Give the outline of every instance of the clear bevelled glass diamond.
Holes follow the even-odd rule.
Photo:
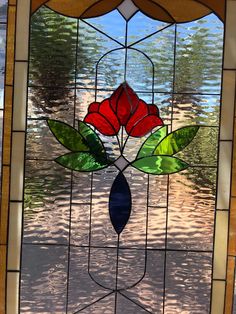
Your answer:
[[[121,171],[123,171],[129,163],[123,156],[120,156],[114,163],[117,168]]]
[[[133,0],[124,0],[118,7],[118,9],[122,16],[127,20],[129,20],[134,14],[134,13],[138,11],[138,9],[134,4],[132,1]]]

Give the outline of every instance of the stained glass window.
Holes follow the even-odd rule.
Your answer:
[[[158,20],[146,15],[131,2],[126,3],[99,17],[77,18],[62,15],[53,7],[41,6],[31,17],[30,50],[24,200],[24,217],[21,270],[20,313],[185,313],[209,313],[210,308],[213,256],[214,218],[216,198],[216,183],[218,164],[219,116],[220,112],[223,33],[223,25],[220,19],[212,13],[194,21],[179,24]]]
[[[6,39],[6,33],[7,13],[7,2],[6,0],[2,0],[1,2],[0,0],[0,166],[2,162],[2,139],[3,133],[2,135],[3,119],[4,99],[4,89],[5,59]],[[0,179],[1,177],[1,171],[0,173]]]

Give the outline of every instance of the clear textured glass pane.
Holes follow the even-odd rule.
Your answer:
[[[70,202],[71,184],[71,177],[69,171],[52,162],[32,161],[26,161],[25,187],[24,218],[24,242],[30,243],[34,242],[67,243],[68,239]]]
[[[116,313],[118,314],[122,314],[128,312],[126,313],[135,314],[142,314],[147,313],[145,309],[144,309],[140,306],[135,303],[126,296],[123,295],[118,293],[117,298],[117,308]]]
[[[213,242],[214,219],[215,201],[216,169],[206,168],[191,168],[179,174],[174,174],[170,176],[169,193],[168,227],[168,248],[175,249],[190,249],[203,250],[212,250]]]
[[[0,0],[0,22],[6,22],[7,18],[7,12],[8,0]]]
[[[32,159],[53,160],[62,155],[68,153],[68,150],[61,145],[50,131],[48,126],[46,120],[28,120],[27,133],[27,144],[26,153],[27,159]]]
[[[77,89],[76,92],[76,118],[79,120],[83,120],[87,114],[89,105],[95,101],[95,90],[85,89]],[[97,99],[97,101],[101,101],[99,100]],[[105,98],[101,99],[104,100]],[[105,93],[106,95],[106,92]]]
[[[85,173],[75,172],[73,174],[73,204],[76,208],[77,204],[78,206],[82,204],[85,205],[90,203],[91,199],[91,176],[93,176],[89,173]]]
[[[149,176],[149,198],[148,200],[149,206],[162,207],[167,207],[167,195],[168,181],[168,177],[166,176],[159,175],[157,176]]]
[[[219,132],[218,128],[210,127],[203,127],[199,129],[197,134],[190,144],[184,149],[175,156],[177,156],[193,166],[198,166],[203,165],[211,167],[216,167],[217,165],[218,138],[218,132]]]
[[[147,260],[145,276],[141,282],[131,289],[121,292],[134,302],[141,306],[146,311],[153,313],[163,313],[163,301],[164,267],[164,253],[156,251],[147,251]],[[140,307],[137,311],[132,313],[143,313]]]
[[[31,20],[31,34],[30,53],[29,84],[36,86],[49,86],[57,88],[75,84],[76,47],[77,20],[60,15],[42,6],[33,16]]]
[[[21,288],[20,313],[33,313],[37,314],[42,313],[48,314],[55,313],[65,313],[66,309],[66,287],[65,283],[67,280],[67,248],[55,246],[24,245],[23,250],[21,274]]]
[[[140,138],[135,138],[127,135],[127,134],[124,130],[124,138],[125,148],[123,154],[127,160],[131,162],[134,161],[140,149],[150,133]]]
[[[147,244],[148,248],[155,249],[161,249],[165,248],[166,230],[166,228],[167,208],[149,207],[148,214],[148,233]]]
[[[105,99],[110,98],[116,89],[116,88],[114,89],[110,89],[112,90],[106,89],[108,90],[104,89],[106,90],[101,89],[101,90],[98,89],[96,93],[96,101],[101,102]]]
[[[129,22],[128,27],[128,43],[129,45],[141,40],[147,36],[161,30],[163,28],[167,26],[168,24],[161,21],[155,20],[145,15],[141,12],[139,11],[133,16]]]
[[[181,24],[177,26],[176,74],[175,77],[175,92],[198,92],[214,94],[215,93],[220,93],[221,85],[222,57],[223,33],[222,23],[213,13],[199,20],[193,22]]]
[[[74,245],[89,245],[89,221],[90,205],[84,204],[76,204],[76,198],[75,194],[73,194],[73,198],[71,220],[71,244]]]
[[[173,97],[171,94],[167,94],[163,93],[164,94],[159,93],[155,93],[154,100],[154,101],[159,110],[159,114],[161,118],[163,121],[164,125],[170,125],[172,120],[172,109]]]
[[[90,276],[88,272],[88,248],[78,248],[72,247],[70,253],[70,266],[69,289],[69,294],[68,307],[69,313],[74,313],[81,310],[81,313],[100,313],[91,311],[93,308],[97,309],[101,306],[100,302],[96,305],[92,305],[93,303],[106,296],[110,291],[99,286]],[[104,309],[102,306],[100,310]]]
[[[80,312],[83,314],[108,314],[113,313],[115,304],[115,293],[111,293],[113,294],[107,294],[107,296],[97,301],[96,303],[92,304]]]
[[[71,245],[89,245],[89,230],[90,210],[91,194],[90,196],[91,190],[91,174],[85,173],[74,172],[73,177],[73,188],[72,201],[71,224]]]
[[[173,78],[174,56],[174,47],[175,29],[172,25],[161,32],[149,37],[133,46],[132,48],[136,49],[146,54],[151,60],[154,66],[155,76],[155,81],[154,88],[156,92],[171,92],[173,85]],[[138,82],[145,80],[150,79],[152,73],[148,73],[149,74],[146,79],[143,77],[143,73],[148,74],[145,72],[140,72],[136,78]],[[149,85],[145,87],[151,89]],[[150,72],[150,65],[148,69]]]
[[[143,93],[141,92],[137,92],[137,94],[139,98],[140,99],[147,103],[148,104],[154,104],[154,94],[152,93],[147,92]]]
[[[116,247],[117,243],[117,235],[111,223],[109,212],[109,202],[110,190],[118,172],[115,167],[110,167],[101,171],[100,171],[93,174],[93,181],[92,202],[91,225],[91,245],[94,246],[104,246],[102,247],[111,246]]]
[[[126,78],[127,81],[132,88],[137,91],[153,91],[154,73],[154,67],[151,60],[141,52],[136,50],[130,49],[128,49],[127,54]]]
[[[125,247],[137,247],[144,250],[146,243],[147,216],[148,209],[147,206],[147,191],[148,179],[146,174],[140,172],[133,167],[129,167],[123,172],[126,178],[130,188],[132,200],[132,207],[131,214],[129,220],[122,233],[120,237],[120,246]]]
[[[165,313],[169,314],[178,313],[210,313],[211,273],[212,255],[207,253],[201,254],[203,253],[181,252],[167,252],[166,277],[165,306]]]
[[[88,271],[90,275],[92,280],[96,282],[98,286],[100,286],[106,290],[111,291],[115,289],[116,287],[116,279],[117,257],[117,249],[115,248],[91,248],[88,254],[89,254],[89,261],[88,265],[89,269]]]
[[[211,125],[218,126],[219,122],[220,100],[220,96],[213,95],[209,96],[205,95],[189,94],[179,94],[174,96],[173,101],[173,128],[175,129],[184,126],[192,124],[199,125]]]
[[[122,44],[125,44],[125,33],[126,23],[124,19],[119,13],[117,10],[115,10],[99,17],[91,18],[84,20],[88,23],[101,31]]]
[[[118,251],[118,289],[128,289],[134,286],[140,282],[143,278],[145,276],[146,258],[146,254],[145,250],[123,249],[122,249]]]
[[[100,89],[117,89],[121,83],[125,81],[124,69],[125,67],[125,49],[120,49],[119,47],[119,50],[113,50],[103,57],[97,65],[97,88]]]
[[[77,51],[77,87],[84,87],[95,88],[96,76],[96,69],[100,59],[106,54],[111,52],[110,57],[108,58],[102,58],[100,66],[98,70],[98,86],[106,87],[107,88],[111,85],[116,81],[117,71],[121,65],[123,70],[124,62],[122,64],[122,58],[120,54],[111,53],[115,49],[120,48],[121,46],[84,22],[80,21],[79,24],[78,53]],[[105,68],[109,65],[112,68]],[[118,84],[122,83],[119,80]],[[101,81],[99,84],[99,79]]]
[[[75,93],[73,89],[67,88],[54,88],[56,89],[50,88],[39,87],[35,88],[28,88],[28,118],[47,119],[45,118],[56,119],[61,120],[67,123],[72,124],[74,120],[74,103]]]

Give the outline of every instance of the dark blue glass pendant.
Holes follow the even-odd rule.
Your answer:
[[[114,228],[117,233],[119,234],[122,232],[128,221],[131,213],[132,202],[131,193],[128,183],[125,177],[122,172],[120,172],[115,179],[111,189],[109,201],[109,212],[111,221]]]

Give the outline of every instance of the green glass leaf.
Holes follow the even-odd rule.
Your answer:
[[[148,157],[140,158],[132,163],[132,166],[139,170],[140,170],[148,174],[161,175],[163,175],[175,173],[183,170],[187,168],[188,168],[189,165],[183,161],[175,157],[167,156],[150,156]]]
[[[48,119],[50,120],[47,120],[49,127],[51,131],[59,142],[63,145],[68,149],[72,151],[89,151],[89,148],[83,137],[77,130],[65,123],[60,121],[54,120]]]
[[[153,155],[153,153],[155,149],[160,142],[167,134],[168,128],[167,126],[163,126],[163,127],[159,129],[148,137],[146,141],[143,144],[138,154],[137,158],[139,158]]]
[[[187,145],[189,145],[197,133],[199,129],[199,126],[188,126],[177,130],[171,133],[164,138],[159,144],[156,148],[153,154],[156,155],[173,155],[184,149]]]
[[[109,164],[107,161],[91,153],[83,152],[72,152],[74,153],[69,153],[59,157],[56,160],[56,162],[63,166],[72,170],[86,172],[94,171],[102,169],[108,166]]]
[[[105,150],[103,145],[100,139],[94,130],[93,130],[87,125],[83,122],[82,121],[78,121],[78,130],[79,132],[82,136],[89,147],[91,152],[99,153],[100,154],[105,153]]]

